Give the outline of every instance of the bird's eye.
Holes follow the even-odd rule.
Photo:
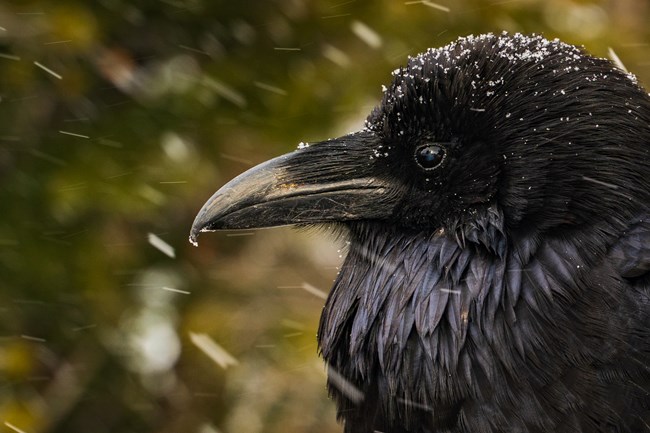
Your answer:
[[[441,165],[444,160],[446,155],[446,151],[442,146],[435,144],[429,144],[422,146],[417,149],[415,155],[416,162],[425,170],[432,170],[437,168]]]

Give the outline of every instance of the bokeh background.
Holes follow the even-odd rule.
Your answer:
[[[584,46],[603,58],[613,51],[642,84],[650,85],[650,2],[646,0],[508,0],[504,1],[298,0],[3,0],[0,4],[0,432],[187,433],[340,432],[326,394],[324,369],[318,357],[315,336],[320,311],[346,247],[323,231],[280,229],[202,235],[200,248],[191,247],[186,238],[195,213],[214,190],[236,174],[268,158],[291,150],[301,141],[314,141],[356,130],[381,96],[380,86],[408,56],[444,44],[460,35],[502,30],[539,33]]]

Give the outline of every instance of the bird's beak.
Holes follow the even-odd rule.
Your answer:
[[[194,244],[200,232],[228,229],[245,229],[297,224],[322,223],[334,221],[342,221],[383,219],[392,213],[396,200],[389,182],[373,175],[372,148],[374,135],[364,131],[311,145],[268,161],[250,169],[229,182],[216,192],[203,206],[196,217],[191,229],[190,240]]]

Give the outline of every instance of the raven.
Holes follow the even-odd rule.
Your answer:
[[[515,432],[650,432],[650,97],[631,75],[577,47],[543,37],[504,33],[469,36],[411,58],[405,67],[393,71],[393,80],[361,131],[318,143],[299,145],[299,149],[250,169],[218,190],[197,214],[189,237],[195,244],[198,232],[289,225],[325,224],[346,229],[350,247],[322,313],[318,335],[320,351],[329,368],[328,386],[346,433]]]

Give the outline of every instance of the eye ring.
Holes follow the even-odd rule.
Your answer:
[[[447,153],[444,147],[436,143],[428,143],[417,148],[414,155],[416,163],[423,169],[427,171],[432,171],[440,167],[446,159]]]

